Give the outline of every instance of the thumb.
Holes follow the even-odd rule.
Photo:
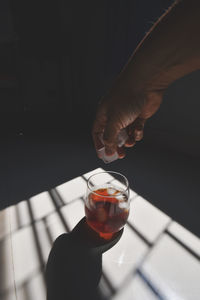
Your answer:
[[[110,119],[107,123],[104,130],[103,140],[105,147],[105,151],[107,155],[111,155],[115,153],[117,150],[117,138],[120,131],[120,130],[124,127],[120,126],[119,121],[118,121],[114,119]]]

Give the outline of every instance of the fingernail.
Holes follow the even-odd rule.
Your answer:
[[[111,150],[113,149],[106,148],[105,151],[107,156],[108,155],[110,156],[113,155],[115,151]]]

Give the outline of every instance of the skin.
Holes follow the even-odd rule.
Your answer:
[[[136,142],[142,139],[145,122],[158,110],[162,102],[163,96],[169,85],[179,78],[200,68],[200,0],[183,0],[181,1],[176,1],[154,25],[150,31],[140,43],[124,68],[106,95],[102,98],[98,107],[95,121],[93,127],[92,132],[94,143],[96,150],[101,148],[102,144],[98,137],[102,133],[107,155],[111,155],[117,150],[120,158],[125,157],[125,147],[130,147],[134,146]],[[121,129],[126,128],[129,137],[124,147],[121,148],[117,147],[117,137]]]

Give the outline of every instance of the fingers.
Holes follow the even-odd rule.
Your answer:
[[[125,147],[133,147],[137,141],[140,141],[143,137],[143,133],[144,125],[146,120],[142,118],[138,117],[132,124],[128,126],[127,130],[129,138],[128,139],[125,144]]]
[[[120,127],[120,123],[119,125],[118,121],[113,118],[114,119],[111,119],[107,122],[104,133],[103,138],[104,143],[105,147],[105,151],[107,155],[111,155],[115,153],[116,152],[118,147],[117,146],[117,138],[121,128]]]
[[[126,153],[125,152],[125,148],[123,147],[119,147],[117,148],[118,156],[120,159],[121,159],[125,157]]]
[[[139,130],[135,129],[134,134],[135,141],[140,141],[143,137],[143,130]]]
[[[133,134],[131,137],[130,135],[125,144],[125,147],[129,148],[127,147],[133,147],[134,146],[136,142],[134,136]]]
[[[120,132],[122,128],[128,128],[128,133],[127,131],[129,137],[125,145],[127,147],[132,147],[138,141],[142,139],[143,135],[143,130],[145,119],[137,118],[136,114],[129,113],[129,110],[124,112],[122,108],[118,108],[112,107],[111,110],[107,102],[103,101],[100,105],[98,109],[95,121],[93,127],[92,134],[95,147],[97,154],[99,149],[105,147],[105,151],[106,155],[111,156],[117,151],[121,159],[125,156],[125,151],[124,147],[118,147],[118,137]],[[131,123],[131,125],[127,125]]]
[[[119,122],[114,113],[112,116],[108,117],[108,111],[106,103],[102,102],[99,106],[97,113],[96,118],[93,125],[92,134],[95,147],[95,148],[98,155],[98,150],[104,147],[105,147],[105,151],[107,155],[111,155],[115,153],[117,150],[117,138],[121,128],[119,124]],[[124,157],[124,154],[122,148],[120,151],[119,149],[120,157]],[[101,137],[103,138],[103,144],[102,141],[100,137]]]
[[[137,120],[133,123],[135,123],[134,126],[134,135],[135,141],[140,141],[143,137],[143,133],[144,127],[146,120],[143,118],[137,118]]]
[[[107,113],[107,108],[105,103],[101,103],[98,109],[95,121],[94,122],[92,131],[92,135],[95,147],[97,153],[98,155],[98,150],[104,147],[105,147],[105,151],[107,155],[111,155],[115,153],[117,150],[117,139],[120,129],[121,129],[118,120],[111,116],[108,120]],[[119,149],[120,155],[120,156],[124,156],[123,151]]]

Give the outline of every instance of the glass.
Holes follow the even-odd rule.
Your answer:
[[[129,185],[128,181],[125,176],[119,173],[112,171],[102,172],[92,175],[87,181],[87,194],[85,200],[85,208],[86,220],[89,226],[99,234],[103,238],[108,240],[112,238],[114,234],[123,228],[128,218],[129,212],[130,203],[129,198]],[[100,184],[106,176],[110,176],[110,181],[105,184]]]

